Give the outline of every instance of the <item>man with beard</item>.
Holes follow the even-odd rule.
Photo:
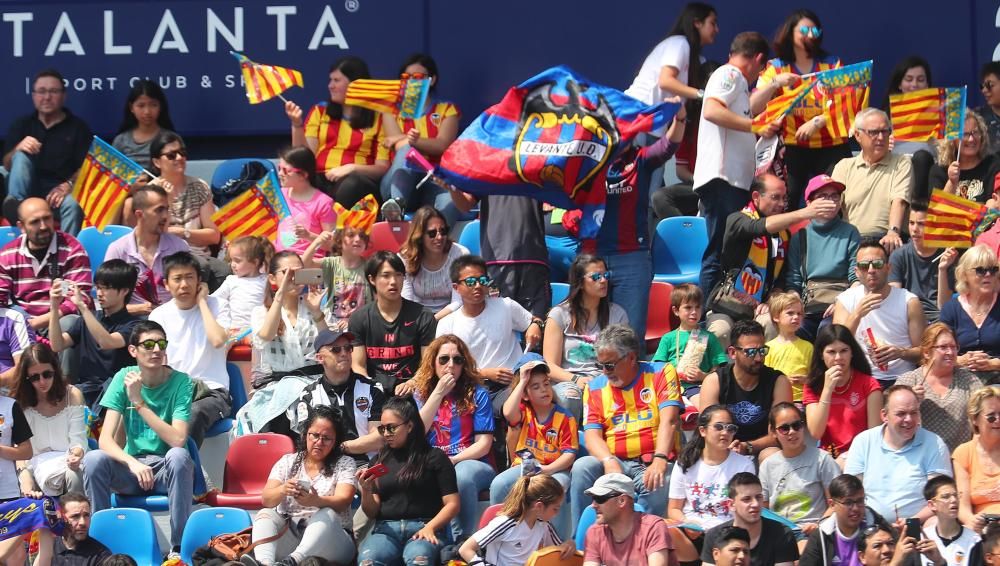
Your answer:
[[[667,526],[660,516],[634,511],[636,493],[633,479],[621,473],[610,473],[600,477],[585,493],[593,500],[592,505],[596,513],[596,521],[587,531],[584,561],[584,566],[632,566],[639,565],[676,566],[678,562]]]
[[[84,494],[77,492],[71,492],[61,497],[59,501],[65,526],[61,537],[53,538],[49,530],[40,531],[40,549],[51,540],[52,550],[51,566],[97,566],[112,553],[102,543],[89,536],[89,530],[92,514],[90,502]],[[42,558],[45,552],[40,552],[39,561],[35,564],[42,566],[46,564]]]
[[[703,564],[716,564],[713,551],[716,546],[715,540],[723,529],[734,527],[746,529],[750,536],[750,566],[791,566],[799,557],[795,536],[787,526],[777,521],[760,516],[764,501],[762,486],[758,477],[750,472],[739,472],[730,479],[727,489],[732,505],[733,519],[709,529],[705,534],[704,545],[701,556]]]

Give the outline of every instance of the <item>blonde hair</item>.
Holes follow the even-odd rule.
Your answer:
[[[991,152],[991,143],[986,122],[979,113],[970,109],[966,109],[965,120],[972,120],[976,123],[976,127],[981,135],[980,148],[978,154],[980,160],[985,159]],[[953,162],[957,160],[958,140],[952,140],[948,141],[935,141],[937,152],[937,164],[946,169]]]
[[[988,399],[995,398],[1000,399],[1000,386],[996,385],[989,385],[977,390],[971,394],[968,404],[967,413],[971,423],[974,434],[979,434],[979,430],[976,422],[982,411],[982,406]]]
[[[522,476],[515,483],[505,500],[499,514],[514,520],[520,520],[531,506],[537,501],[547,506],[557,502],[564,497],[564,490],[560,482],[547,474],[538,474],[533,476]]]
[[[965,252],[959,260],[955,268],[956,291],[961,295],[965,295],[968,290],[968,285],[966,278],[973,272],[976,267],[993,267],[998,265],[998,259],[996,254],[990,247],[983,245],[976,245]]]
[[[777,321],[781,313],[790,306],[796,303],[803,307],[803,302],[799,294],[793,291],[785,292],[772,295],[768,302],[768,306],[772,320]]]

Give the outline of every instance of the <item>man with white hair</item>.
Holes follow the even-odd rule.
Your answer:
[[[861,152],[857,156],[841,160],[835,167],[831,177],[846,186],[843,196],[844,219],[855,226],[862,236],[877,236],[889,253],[903,244],[900,235],[905,220],[912,167],[909,158],[894,154],[889,149],[889,140],[892,132],[889,119],[884,111],[874,108],[866,108],[857,114],[854,125],[854,135],[861,147]]]

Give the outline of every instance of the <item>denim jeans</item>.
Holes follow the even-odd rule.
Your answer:
[[[576,531],[576,526],[584,509],[592,504],[592,498],[585,494],[584,490],[592,486],[596,480],[604,474],[603,464],[593,456],[586,456],[577,459],[573,465],[570,498],[572,526],[572,533]],[[657,516],[665,516],[668,494],[668,488],[666,484],[655,491],[649,493],[645,488],[642,480],[645,466],[633,461],[623,461],[618,459],[623,473],[633,479],[636,492],[636,501],[643,505],[647,513]]]
[[[18,151],[13,154],[10,172],[7,181],[8,198],[20,202],[30,197],[46,198],[50,189],[61,182],[49,180],[45,182],[36,175],[32,157],[22,151]],[[83,218],[83,211],[71,194],[67,194],[57,211],[60,222],[60,230],[74,236],[81,230]]]
[[[557,403],[571,413],[576,419],[578,423],[582,423],[583,406],[583,402],[582,398],[583,390],[579,385],[575,384],[571,381],[566,381],[552,384],[553,393]]]
[[[649,306],[649,294],[653,276],[650,252],[646,250],[617,255],[610,255],[605,257],[607,268],[613,272],[613,282],[610,299],[624,309],[628,316],[630,326],[636,333],[639,339],[640,351],[640,359],[643,359],[648,310]],[[670,305],[658,305],[653,308],[669,309]]]
[[[701,287],[706,305],[712,291],[723,275],[720,259],[727,219],[732,213],[740,211],[749,201],[749,191],[732,186],[720,178],[716,178],[702,186],[696,191],[700,199],[699,204],[700,215],[705,218],[709,240],[703,259],[699,285]]]
[[[402,199],[408,210],[413,211],[423,205],[431,205],[442,213],[450,226],[454,226],[456,222],[476,218],[474,213],[463,213],[455,205],[448,191],[429,180],[417,190],[417,186],[424,177],[424,173],[406,167],[406,153],[410,149],[410,145],[405,145],[397,151],[389,169],[380,181],[380,191],[383,202],[391,198]]]
[[[464,460],[455,465],[458,492],[462,503],[457,517],[452,520],[452,532],[456,541],[472,535],[477,528],[478,506],[478,495],[480,491],[489,489],[496,472],[491,465],[479,460]]]
[[[440,544],[435,545],[425,540],[414,540],[412,536],[426,525],[424,520],[378,520],[370,534],[361,543],[358,550],[358,566],[436,566],[439,562],[441,549],[446,539],[446,533],[442,530],[435,532]]]
[[[562,506],[557,516],[553,519],[552,524],[563,539],[568,541],[573,535],[569,532],[570,524],[570,511],[568,499],[570,482],[570,474],[567,470],[551,474],[564,488],[565,494]],[[521,476],[521,470],[520,465],[515,465],[496,476],[490,487],[490,505],[503,503],[510,491]]]

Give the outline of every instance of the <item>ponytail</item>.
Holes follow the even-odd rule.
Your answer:
[[[564,490],[561,484],[549,475],[539,474],[532,476],[521,476],[515,483],[505,500],[499,514],[503,515],[516,521],[521,519],[531,505],[538,501],[547,506],[559,501],[564,496]]]
[[[677,460],[677,465],[680,466],[682,473],[685,473],[702,457],[702,453],[705,447],[705,439],[700,430],[702,428],[707,428],[713,415],[719,411],[730,412],[726,406],[719,404],[713,404],[700,413],[697,424],[699,429],[693,437],[683,448]]]

